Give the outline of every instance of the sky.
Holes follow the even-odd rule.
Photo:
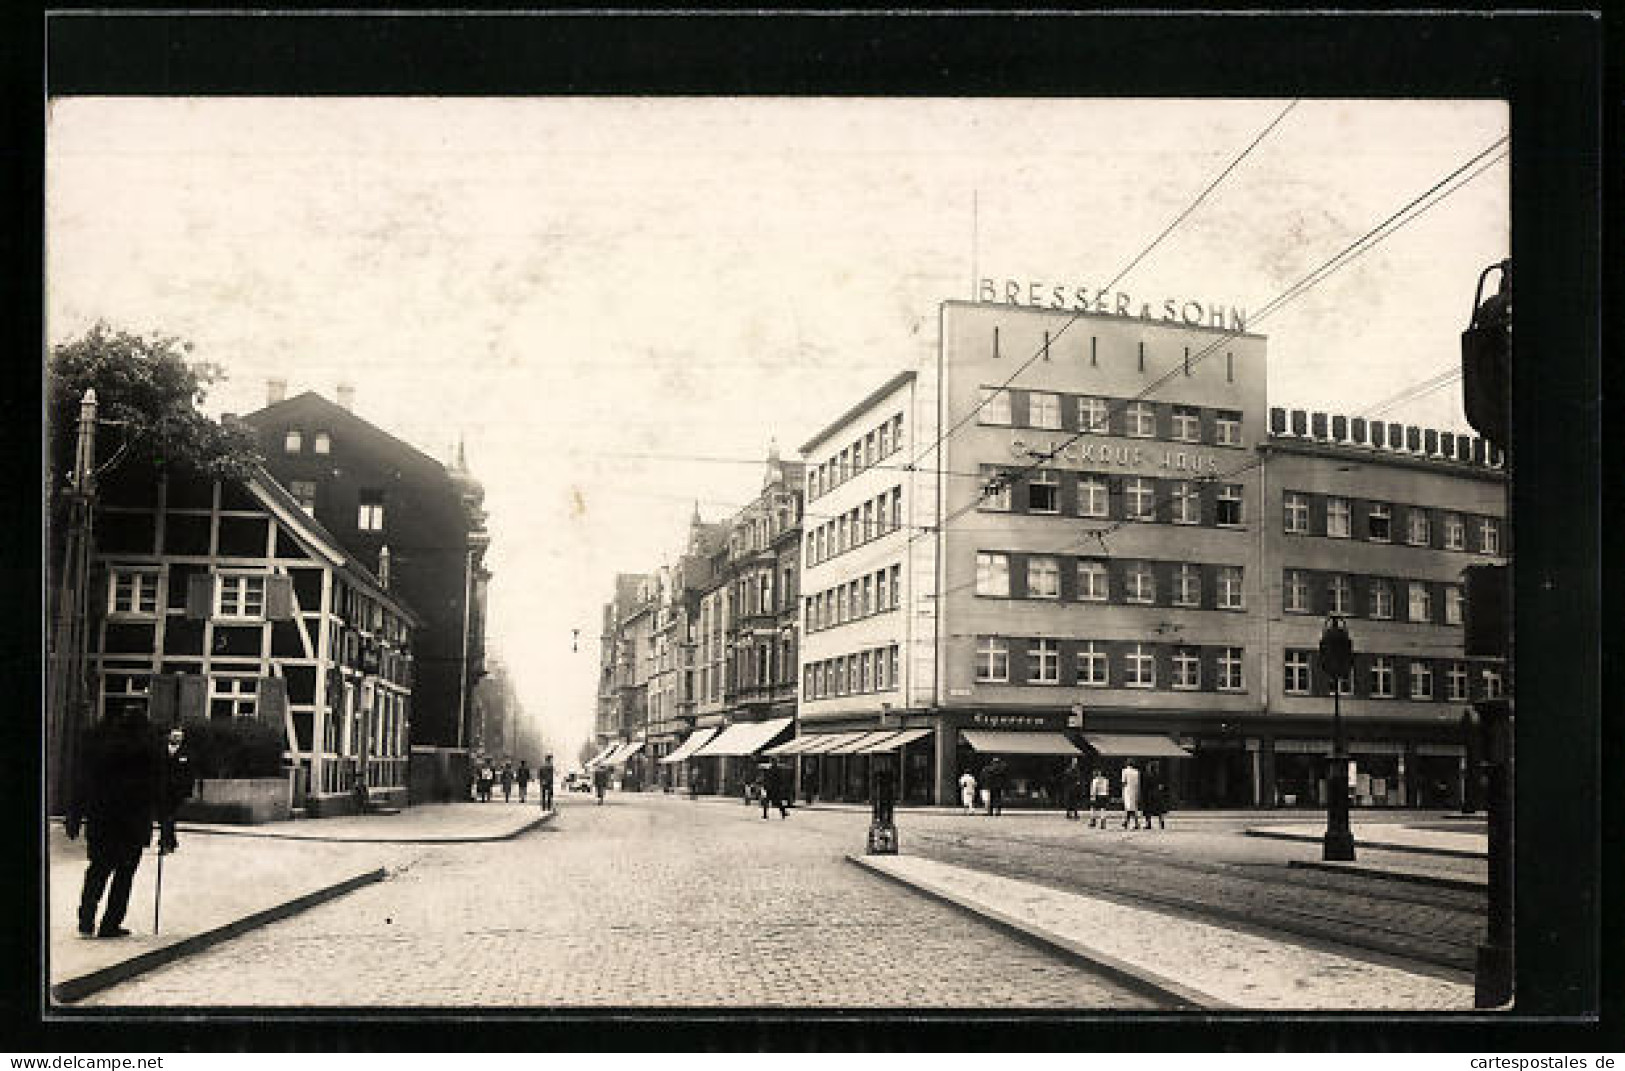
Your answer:
[[[1116,276],[1277,118],[1286,116],[1116,288],[1154,305],[1171,296],[1255,311],[1507,133],[1505,105],[1488,101],[1158,100],[705,98],[323,99],[56,98],[49,107],[46,153],[47,342],[66,341],[101,319],[125,331],[179,335],[229,374],[204,404],[212,416],[263,407],[267,378],[286,378],[290,394],[354,384],[356,413],[444,461],[461,439],[490,511],[490,641],[552,747],[569,755],[592,733],[600,614],[617,572],[646,572],[675,559],[696,503],[706,520],[723,519],[754,497],[771,444],[785,456],[891,374],[933,354],[938,303],[972,297],[975,277],[1101,286]],[[1508,168],[1503,158],[1413,222],[1250,329],[1267,337],[1270,405],[1359,414],[1455,365],[1479,272],[1509,254]],[[1385,411],[1386,419],[1466,431],[1455,384]]]

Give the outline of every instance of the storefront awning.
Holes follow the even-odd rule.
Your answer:
[[[596,756],[588,761],[585,765],[586,768],[590,769],[602,764],[609,755],[620,747],[620,743],[616,742],[608,745]]]
[[[698,729],[690,734],[685,741],[660,761],[668,764],[682,761],[689,757],[693,752],[713,738],[720,730],[714,728]]]
[[[1168,757],[1179,758],[1188,757],[1190,752],[1166,736],[1125,734],[1085,734],[1084,741],[1098,754],[1104,756],[1143,757]]]
[[[935,730],[927,728],[917,728],[890,734],[888,739],[873,742],[859,749],[865,753],[896,750],[931,734]]]
[[[1080,750],[1062,733],[1041,731],[1027,732],[992,730],[960,730],[965,741],[977,752],[1003,754],[1067,755],[1081,754]]]
[[[1331,741],[1277,739],[1274,743],[1274,750],[1279,754],[1313,754],[1330,755],[1332,751]],[[1396,742],[1384,741],[1351,741],[1346,744],[1346,751],[1350,756],[1367,755],[1403,755],[1403,745]]]
[[[802,754],[821,754],[826,753],[837,747],[851,742],[867,734],[847,732],[849,733],[837,733],[815,734],[807,738],[812,742],[798,753]]]
[[[861,751],[868,746],[889,738],[897,734],[895,730],[873,731],[860,734],[855,738],[829,749],[829,754],[853,754]]]
[[[792,722],[790,717],[782,717],[759,722],[741,723],[730,726],[714,739],[694,752],[696,757],[753,755],[770,742]]]
[[[796,754],[801,752],[818,738],[812,736],[801,736],[790,739],[786,742],[767,749],[761,753],[767,756],[775,756]]]
[[[635,741],[624,746],[623,749],[613,756],[611,761],[616,764],[623,763],[641,751],[645,747],[646,741]]]

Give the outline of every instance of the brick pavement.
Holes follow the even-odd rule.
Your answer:
[[[853,812],[795,813],[789,821],[763,821],[753,809],[705,807],[677,797],[612,795],[606,806],[564,798],[554,825],[507,842],[421,847],[415,862],[384,882],[90,997],[93,1006],[454,1006],[538,1008],[610,1006],[1137,1009],[1155,1006],[1145,998],[949,907],[924,899],[854,867],[843,857],[862,846],[866,817]]]

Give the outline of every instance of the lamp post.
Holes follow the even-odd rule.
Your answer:
[[[1333,729],[1332,752],[1327,769],[1327,827],[1323,840],[1323,861],[1355,861],[1355,846],[1349,822],[1348,786],[1348,763],[1340,711],[1341,683],[1352,672],[1353,644],[1340,615],[1333,614],[1328,617],[1319,645],[1320,670],[1330,679],[1333,698]]]
[[[877,753],[872,763],[871,782],[872,813],[867,842],[867,855],[898,854],[898,839],[894,816],[894,805],[897,792],[897,780],[888,757],[882,758],[883,753]],[[880,714],[880,728],[889,728],[892,706],[889,702],[882,702]]]

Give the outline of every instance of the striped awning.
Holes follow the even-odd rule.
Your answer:
[[[1188,758],[1189,752],[1167,736],[1151,734],[1086,734],[1083,739],[1097,754],[1105,756]]]
[[[867,734],[849,732],[847,733],[836,733],[816,734],[808,737],[810,743],[798,753],[802,754],[822,754],[842,745],[853,741]]]
[[[626,761],[641,751],[645,747],[646,741],[635,741],[625,745],[618,753],[614,755],[611,761],[616,764],[618,764]]]
[[[1066,736],[1058,732],[1036,731],[961,730],[965,742],[978,752],[1001,754],[1074,755],[1082,753]]]
[[[719,735],[694,752],[694,756],[742,756],[754,754],[768,744],[792,722],[790,717],[781,717],[760,722],[738,723],[730,726]]]
[[[716,728],[707,728],[697,730],[690,734],[683,743],[659,761],[663,763],[673,763],[682,761],[689,757],[693,752],[713,738],[720,730]]]
[[[585,767],[590,769],[603,763],[606,758],[613,752],[619,749],[621,743],[617,742],[613,742],[605,747],[600,753],[585,763]]]
[[[855,754],[865,749],[870,745],[878,743],[898,734],[896,730],[886,731],[873,731],[861,734],[856,738],[828,749],[830,754]]]
[[[809,745],[816,741],[817,737],[808,735],[793,738],[782,744],[766,749],[762,754],[769,756],[791,755],[803,752]]]
[[[896,750],[932,734],[935,730],[928,728],[916,728],[902,731],[891,735],[886,739],[870,743],[859,750],[865,753]]]

